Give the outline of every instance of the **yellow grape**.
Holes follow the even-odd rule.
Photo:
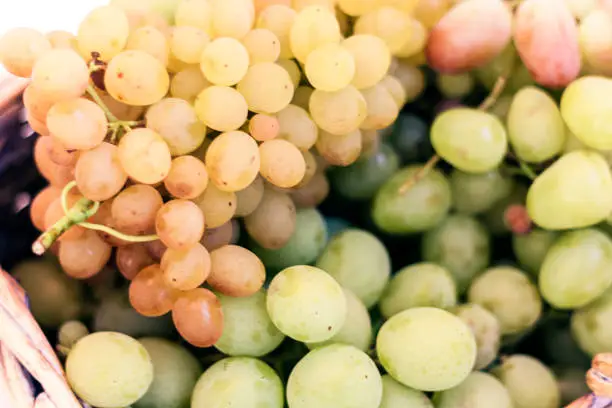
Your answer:
[[[216,85],[222,85],[229,86],[234,85],[240,81],[246,74],[249,66],[249,55],[245,46],[236,39],[224,37],[213,40],[205,47],[199,59],[200,67],[207,80]]]
[[[244,217],[252,213],[257,208],[263,197],[264,191],[264,182],[262,178],[258,176],[251,184],[244,189],[236,192],[237,202],[237,207],[235,213],[235,217]]]
[[[164,181],[164,186],[169,193],[176,198],[185,199],[194,199],[203,193],[208,185],[209,179],[208,173],[203,162],[197,158],[192,156],[187,155],[175,158],[172,162],[171,169]]]
[[[130,105],[143,106],[154,104],[163,98],[168,91],[170,82],[169,76],[163,64],[158,59],[143,51],[137,50],[123,51],[113,58],[108,64],[104,78],[104,82],[108,93],[117,100]]]
[[[132,235],[141,235],[150,234],[154,232],[156,215],[163,204],[163,199],[159,192],[154,188],[148,185],[138,184],[127,187],[122,191],[112,200],[111,213],[114,223],[120,230]]]
[[[411,15],[414,14],[417,7],[420,3],[426,2],[426,0],[378,0],[378,6],[380,7],[384,6],[393,7]]]
[[[387,75],[380,81],[380,85],[382,85],[390,94],[401,111],[407,99],[407,95],[406,91],[401,83],[398,78],[392,75]]]
[[[329,43],[339,43],[342,38],[338,22],[333,11],[325,7],[314,5],[301,10],[296,16],[290,31],[290,43],[291,49],[296,59],[303,63],[305,63],[308,56],[312,51],[322,45]]]
[[[474,89],[474,80],[470,73],[461,73],[457,74],[441,74],[437,76],[436,81],[437,87],[446,98],[453,99],[459,99],[469,94]]]
[[[46,121],[50,134],[57,140],[67,149],[87,150],[96,147],[104,141],[108,130],[108,122],[104,111],[95,103],[83,98],[78,98],[56,103],[49,111]]]
[[[124,8],[124,11],[128,19],[130,27],[130,32],[142,27],[150,26],[155,28],[164,34],[168,34],[170,30],[168,22],[165,18],[156,12],[145,8],[141,9],[128,9]]]
[[[128,50],[138,50],[146,52],[160,61],[164,66],[167,65],[170,51],[170,46],[164,33],[154,27],[148,26],[144,26],[132,31],[129,35],[125,49]]]
[[[176,249],[186,249],[198,243],[202,237],[205,229],[204,215],[197,205],[190,201],[186,200],[171,200],[163,205],[163,207],[157,212],[155,225],[157,234],[162,242],[169,248]]]
[[[298,208],[314,208],[321,204],[327,197],[330,191],[330,185],[327,177],[323,171],[317,171],[308,183],[296,189],[291,192],[291,197],[293,201]]]
[[[51,204],[61,196],[61,189],[51,186],[47,186],[40,191],[33,199],[30,205],[30,218],[34,226],[40,231],[45,231],[45,215],[47,210]],[[263,183],[261,183],[261,190],[263,196]]]
[[[300,11],[308,7],[313,6],[321,6],[326,8],[330,10],[330,11],[334,11],[336,0],[292,0],[292,6],[296,11]]]
[[[264,190],[263,198],[255,210],[243,219],[246,230],[251,238],[252,238],[261,246],[268,249],[278,249],[283,247],[289,240],[295,231],[296,221],[296,210],[295,205],[288,194],[267,187]]]
[[[386,44],[392,54],[397,55],[401,52],[407,42],[411,41],[412,29],[412,19],[410,15],[394,7],[381,7],[359,17],[356,22],[354,28],[355,34],[367,34],[374,35],[382,39]]]
[[[255,10],[252,0],[209,0],[211,7],[211,11],[212,33],[213,37],[232,37],[237,39],[241,39],[250,31],[254,24],[255,16]]]
[[[79,191],[87,198],[94,201],[104,201],[116,195],[123,187],[127,180],[128,176],[121,165],[119,159],[119,150],[116,146],[109,143],[104,142],[93,149],[82,152],[76,164],[75,173],[75,177]]]
[[[237,205],[236,193],[232,192],[223,191],[217,188],[213,183],[209,183],[203,194],[193,200],[204,215],[206,226],[208,228],[217,228],[231,220],[235,213]]]
[[[176,26],[189,26],[198,28],[209,35],[212,35],[212,12],[210,2],[209,0],[181,0],[178,4],[175,15],[175,22]]]
[[[382,80],[389,70],[391,62],[391,53],[388,47],[382,39],[373,35],[365,34],[351,36],[342,42],[342,46],[352,54],[355,62],[355,75],[350,83],[358,89],[369,88]]]
[[[248,130],[251,136],[258,141],[264,141],[274,139],[279,135],[280,127],[279,119],[275,116],[263,114],[256,114],[249,120]]]
[[[59,251],[58,258],[63,270],[68,276],[78,279],[87,279],[92,277],[101,271],[110,259],[112,247],[101,239],[99,235],[94,231],[90,230],[85,230],[82,236],[73,240],[66,240],[62,241]]]
[[[29,84],[23,92],[23,103],[28,115],[40,121],[46,122],[48,112],[57,101],[47,98],[43,93],[39,91],[33,86]]]
[[[373,87],[360,90],[366,102],[367,112],[366,117],[360,126],[362,129],[373,130],[383,129],[393,124],[399,113],[399,108],[394,98],[384,85],[380,83]]]
[[[596,11],[598,6],[603,6],[603,9],[605,9],[605,4],[599,4],[602,2],[599,0],[564,0],[564,2],[577,20],[583,21],[591,12]]]
[[[55,31],[48,32],[45,36],[51,45],[55,49],[71,49],[76,51],[78,48],[76,41],[76,36],[69,32],[61,30],[53,30]]]
[[[316,148],[319,154],[325,158],[330,164],[338,166],[347,166],[355,162],[360,156],[362,149],[362,137],[361,133],[358,129],[346,135],[335,135],[322,131],[320,134],[316,144]]]
[[[244,97],[250,110],[256,113],[275,113],[285,108],[291,101],[294,91],[294,87],[290,76],[287,71],[277,64],[273,63],[259,63],[251,66],[248,70],[246,76],[237,84],[237,89]]]
[[[26,28],[14,28],[6,32],[0,39],[0,62],[8,72],[20,77],[27,78],[31,76],[33,67],[38,58],[53,47],[47,38],[37,30]]]
[[[295,89],[294,96],[291,102],[291,104],[298,106],[306,110],[310,109],[309,108],[309,104],[310,98],[315,89],[309,86],[300,86]]]
[[[234,192],[242,190],[251,184],[257,176],[260,166],[260,156],[257,143],[251,136],[246,133],[239,131],[232,131],[220,135],[215,138],[210,145],[206,153],[205,162],[211,180],[220,190]]]
[[[591,72],[603,75],[607,75],[612,74],[612,60],[609,53],[612,49],[612,17],[608,11],[599,9],[601,10],[595,10],[587,14],[581,21],[579,27],[579,39],[580,49],[585,60],[588,65]]]
[[[194,64],[199,63],[203,51],[210,42],[210,38],[207,33],[195,27],[185,26],[181,26],[173,28],[170,38],[170,50],[175,58],[183,62],[190,64]]]
[[[170,152],[173,156],[177,156],[187,154],[196,150],[203,142],[205,138],[207,129],[205,125],[199,121],[195,109],[186,100],[175,98],[165,98],[149,108],[145,117],[147,127],[158,133],[168,145]]]
[[[35,87],[40,94],[48,100],[59,101],[69,98],[80,97],[85,91],[89,83],[90,76],[88,67],[83,59],[74,51],[67,49],[54,49],[44,53],[36,62],[32,70],[32,77],[31,86]]]
[[[339,90],[349,85],[352,81],[355,75],[355,60],[351,52],[339,44],[329,43],[321,46],[315,49],[308,55],[305,65],[305,72],[309,81],[315,89],[331,92]]]
[[[283,188],[289,188],[298,184],[304,176],[306,171],[306,167],[304,159],[301,153],[297,147],[288,141],[281,139],[276,139],[264,142],[259,147],[261,164],[260,173],[265,179],[274,185]]]
[[[144,268],[134,277],[129,286],[129,298],[131,306],[141,315],[149,317],[158,317],[167,314],[171,309],[180,292],[168,287],[165,283],[160,265],[153,264]]]
[[[256,27],[268,29],[276,35],[280,42],[281,49],[280,53],[280,57],[286,59],[293,58],[294,55],[290,45],[290,32],[297,14],[296,11],[291,8],[287,5],[279,4],[275,4],[269,6],[262,10],[258,17]]]
[[[291,7],[291,0],[253,0],[254,5],[255,9],[256,15],[258,15],[264,10],[269,7],[273,5],[282,5],[286,6]]]
[[[278,137],[287,140],[304,152],[312,148],[317,140],[318,132],[318,128],[306,110],[295,105],[290,104],[284,109],[277,113],[277,117],[279,125],[279,130]]]
[[[208,127],[215,130],[225,132],[238,129],[246,122],[249,108],[244,96],[235,89],[227,86],[215,86],[206,87],[197,97],[195,103],[195,110],[199,119]]]
[[[59,187],[63,187],[70,181],[74,179],[74,168],[72,165],[68,166],[60,166],[51,159],[51,150],[53,143],[53,139],[49,136],[41,136],[35,141],[33,154],[35,164],[39,172],[44,178],[48,180],[50,184]]]
[[[328,92],[316,90],[312,93],[309,103],[309,108],[312,118],[318,127],[330,133],[340,135],[349,133],[359,128],[367,116],[368,107],[364,97],[354,86],[350,85],[343,89],[335,92]]]
[[[337,0],[337,5],[341,11],[348,15],[353,17],[357,17],[372,11],[376,9],[380,4],[380,0]]]
[[[162,137],[156,132],[148,128],[138,128],[129,132],[122,137],[118,145],[118,154],[121,165],[130,178],[144,184],[155,184],[160,182],[168,175],[171,165],[171,154],[168,146]]]
[[[170,52],[167,65],[166,66],[168,72],[172,74],[175,74],[191,66],[188,64],[179,60]]]
[[[194,65],[186,68],[176,73],[171,80],[170,89],[170,95],[176,98],[181,98],[193,104],[198,94],[211,84],[204,76],[199,67],[200,66]]]
[[[79,26],[77,34],[77,40],[78,48],[83,58],[87,60],[92,59],[92,52],[96,52],[100,54],[101,59],[108,61],[122,51],[126,45],[130,30],[128,18],[123,10],[117,7],[109,6],[102,6],[94,9],[83,19]]]
[[[299,84],[301,82],[302,76],[301,70],[297,62],[293,60],[284,59],[280,59],[275,63],[285,69],[289,75],[294,86],[295,89]]]
[[[268,29],[262,28],[250,30],[242,40],[242,42],[246,49],[249,55],[249,63],[251,64],[262,62],[276,62],[280,56],[281,48],[281,43],[275,33]]]
[[[304,177],[302,179],[293,189],[298,189],[306,185],[311,181],[318,169],[318,164],[316,159],[314,155],[309,151],[301,151],[302,155],[304,159],[306,168]]]
[[[200,242],[208,251],[212,251],[223,246],[230,244],[234,239],[234,235],[235,229],[239,229],[239,225],[234,226],[234,221],[229,221],[217,228],[211,229],[206,229],[205,233],[203,237]]]
[[[414,101],[425,89],[425,76],[422,70],[412,65],[400,61],[396,69],[393,74],[402,84],[406,92],[408,102]]]
[[[411,18],[410,21],[410,31],[409,40],[405,41],[401,49],[395,53],[398,57],[405,58],[413,58],[415,59],[422,58],[421,66],[427,63],[424,51],[427,44],[429,33],[427,28],[418,20]]]
[[[227,245],[211,252],[211,274],[207,281],[210,286],[221,294],[234,297],[248,297],[259,291],[262,287],[266,277],[266,271],[263,263],[254,253],[245,248],[234,245]]]
[[[449,10],[453,5],[451,0],[419,0],[417,3],[413,13],[414,17],[423,23],[426,28],[431,30]]]
[[[164,254],[161,260],[161,267],[165,284],[170,287],[177,290],[186,291],[194,289],[202,285],[209,276],[211,271],[211,257],[207,249],[199,243],[183,250],[169,248]]]

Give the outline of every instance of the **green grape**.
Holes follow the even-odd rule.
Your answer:
[[[79,397],[90,405],[109,408],[120,408],[131,405],[137,401],[146,393],[153,381],[154,370],[150,355],[144,346],[136,340],[124,334],[112,332],[97,332],[81,339],[69,353],[66,363],[66,375],[71,388]]]
[[[275,276],[269,286],[266,302],[268,313],[275,326],[286,335],[296,340],[304,342],[321,342],[329,339],[339,332],[346,319],[347,309],[345,296],[340,285],[329,275],[322,270],[311,266],[299,265],[285,269]]]
[[[56,263],[45,260],[36,260],[32,261],[23,261],[12,268],[11,273],[17,280],[26,292],[29,298],[30,310],[38,323],[44,327],[55,328],[67,321],[76,319],[82,314],[83,306],[82,288],[78,282],[70,279],[67,275],[62,272]]]
[[[412,179],[420,171],[422,167],[418,165],[412,165],[399,171],[386,181],[378,191],[374,198],[372,206],[372,218],[377,227],[386,233],[399,235],[423,232],[435,226],[445,218],[451,206],[451,192],[450,185],[444,174],[435,169],[429,172],[407,191],[403,193],[399,192],[400,187],[407,181]]]
[[[217,294],[222,308],[224,323],[223,331],[221,336],[214,346],[223,353],[232,356],[243,356],[258,357],[268,354],[279,346],[286,337],[276,328],[270,318],[266,309],[266,293],[261,290],[250,296],[239,298]]]
[[[612,240],[604,233],[596,229],[584,229],[565,233],[551,246],[544,259],[539,273],[539,286],[542,296],[551,306],[561,309],[573,309],[583,307],[603,294],[612,283]]]
[[[336,167],[332,169],[329,175],[334,189],[341,195],[346,198],[356,200],[368,200],[372,198],[376,192],[399,168],[399,158],[392,148],[383,143],[378,150],[372,156],[363,156],[356,162],[346,167]]]
[[[58,344],[63,347],[67,349],[71,349],[78,341],[88,335],[89,331],[87,327],[83,323],[79,321],[74,320],[66,322],[60,326],[58,333]]]
[[[531,185],[527,195],[527,210],[532,220],[542,228],[552,230],[573,229],[591,226],[605,220],[612,211],[612,175],[605,159],[599,153],[583,150],[578,150],[564,155],[537,177]]]
[[[409,387],[424,391],[440,391],[455,387],[467,378],[474,365],[477,353],[476,341],[469,327],[454,315],[441,309],[426,307],[407,309],[395,315],[385,322],[379,331],[376,341],[376,349],[381,364],[394,379]]]
[[[183,408],[188,407],[194,387],[202,372],[202,367],[196,358],[182,346],[164,339],[156,338],[140,338],[140,342],[150,355],[154,370],[154,377],[151,386],[145,395],[137,402],[133,404],[133,408]]]
[[[287,401],[290,408],[378,408],[381,401],[383,389],[381,377],[375,364],[368,355],[352,346],[340,344],[334,344],[314,349],[310,352],[297,363],[289,377],[287,385]]]
[[[612,290],[608,289],[605,294],[592,303],[574,312],[571,319],[571,331],[579,346],[583,351],[591,356],[599,353],[612,351],[612,336],[611,327],[609,323],[612,318]]]
[[[437,263],[448,269],[456,282],[458,291],[462,294],[466,290],[473,278],[490,264],[490,238],[487,231],[481,223],[472,217],[461,215],[450,215],[441,224],[425,233],[422,240],[422,256],[424,261]]]
[[[351,345],[365,352],[368,350],[371,344],[373,334],[371,320],[370,316],[366,307],[360,299],[350,290],[343,288],[347,304],[347,312],[346,319],[339,332],[331,338],[326,341],[319,343],[306,343],[307,347],[311,349],[335,343],[339,343]]]
[[[467,214],[477,214],[482,213],[492,208],[497,202],[510,194],[515,183],[512,178],[503,176],[499,171],[495,170],[486,173],[476,174],[467,173],[454,169],[450,177],[450,182],[453,200],[453,206],[457,212]]]
[[[308,264],[314,262],[323,250],[327,242],[327,231],[324,219],[318,210],[313,208],[306,209],[298,209],[296,213],[296,220],[295,229],[288,242],[282,247],[278,249],[267,249],[260,246],[253,240],[251,240],[249,247],[261,260],[268,268],[279,270],[295,265]]]
[[[494,59],[485,65],[474,70],[476,76],[481,83],[488,89],[493,89],[494,86],[497,80],[500,76],[505,75],[513,69],[519,59],[514,45],[511,41],[501,53],[497,55]]]
[[[494,361],[498,354],[500,347],[501,336],[499,320],[493,314],[478,304],[463,304],[453,310],[454,314],[462,320],[465,324],[469,326],[473,333],[477,344],[477,355],[474,370],[484,369]]]
[[[387,374],[382,376],[383,388],[383,396],[379,408],[434,408],[433,404],[423,392],[407,387],[394,380],[390,375]]]
[[[517,354],[504,358],[501,365],[495,368],[492,372],[505,386],[511,396],[513,404],[513,408],[558,408],[560,404],[560,390],[552,371],[538,360],[530,356]]]
[[[505,220],[505,214],[508,207],[517,204],[524,205],[528,190],[525,185],[516,183],[509,194],[498,201],[488,210],[483,215],[483,220],[489,232],[493,235],[497,236],[510,233],[511,232]]]
[[[459,99],[469,94],[474,89],[474,79],[470,73],[462,73],[458,74],[439,74],[436,79],[436,83],[437,87],[446,98],[453,99]]]
[[[494,314],[499,321],[502,335],[520,333],[532,327],[540,317],[542,309],[542,302],[536,287],[529,279],[525,273],[518,269],[511,267],[502,266],[488,269],[473,281],[468,293],[468,302],[480,305]]]
[[[472,372],[467,379],[456,387],[450,389],[436,394],[433,399],[436,408],[456,408],[460,407],[479,408],[487,408],[491,407],[500,408],[517,408],[513,404],[510,394],[503,384],[493,376],[487,373],[481,372]]]
[[[194,389],[190,408],[217,408],[221,407],[260,408],[282,408],[284,401],[283,385],[276,372],[266,364],[258,359],[247,357],[231,357],[219,361],[207,369],[199,379]]]
[[[368,308],[372,307],[379,300],[391,274],[391,265],[389,255],[383,243],[374,235],[366,231],[353,228],[349,228],[333,237],[317,261],[315,265],[333,276],[343,287],[349,289],[359,297]]]
[[[507,137],[505,128],[499,119],[491,114],[471,108],[454,108],[441,113],[434,121],[431,128],[431,142],[438,155],[458,169],[471,173],[483,173],[497,168],[507,153]]]
[[[540,274],[540,269],[546,255],[558,236],[558,232],[550,231],[535,228],[526,234],[517,234],[513,236],[512,243],[514,254],[522,268],[536,277]]]
[[[590,147],[602,150],[612,150],[612,126],[605,118],[609,117],[612,112],[612,103],[607,97],[612,91],[612,80],[601,76],[585,76],[574,81],[564,90],[561,100],[561,113],[566,124],[581,142]]]
[[[524,88],[514,95],[507,119],[508,137],[514,152],[519,159],[535,163],[546,161],[561,153],[565,142],[566,134],[564,122],[556,102],[544,91],[533,86]]]
[[[457,293],[455,283],[452,276],[446,268],[432,263],[418,263],[403,268],[394,275],[384,291],[379,303],[380,309],[383,317],[388,318],[402,311],[410,308],[427,306],[447,309],[457,305]]]

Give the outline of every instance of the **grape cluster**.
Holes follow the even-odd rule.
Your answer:
[[[42,233],[32,247],[37,255],[50,251],[58,258],[24,262],[13,271],[32,298],[32,312],[44,328],[59,329],[58,351],[65,356],[68,381],[77,395],[90,405],[109,408],[259,407],[320,408],[555,408],[583,394],[587,356],[611,351],[612,219],[612,102],[605,96],[612,91],[612,1],[600,0],[114,0],[88,13],[75,33],[14,28],[0,39],[0,61],[11,74],[31,79],[22,97],[30,127],[40,135],[33,150],[36,167],[49,184],[30,203],[31,222]],[[517,346],[532,335],[551,345],[540,360]],[[85,327],[86,306],[92,302],[97,307]]]

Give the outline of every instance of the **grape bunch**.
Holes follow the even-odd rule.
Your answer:
[[[76,33],[16,28],[0,39],[0,61],[11,74],[31,79],[22,97],[29,125],[39,135],[32,156],[48,185],[33,199],[29,209],[32,223],[41,233],[31,248],[44,259],[24,261],[12,271],[29,293],[33,316],[56,337],[71,387],[79,398],[95,407],[174,408],[253,407],[288,408],[558,408],[585,393],[584,374],[593,355],[612,351],[609,320],[612,282],[612,104],[606,96],[612,88],[612,1],[602,0],[113,0],[86,15]]]

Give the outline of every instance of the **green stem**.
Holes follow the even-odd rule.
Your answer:
[[[521,160],[518,160],[518,161],[520,168],[524,174],[525,175],[532,180],[534,180],[537,178],[537,174],[531,169],[531,167]]]
[[[119,122],[119,120],[109,109],[99,96],[96,91],[93,85],[91,83],[87,88],[87,93],[91,96],[95,103],[99,105],[101,109],[102,109],[110,122]]]
[[[92,230],[100,231],[113,236],[124,241],[135,243],[152,242],[160,239],[157,235],[145,235],[139,236],[129,235],[122,233],[107,226],[85,222],[80,222],[79,226]]]

